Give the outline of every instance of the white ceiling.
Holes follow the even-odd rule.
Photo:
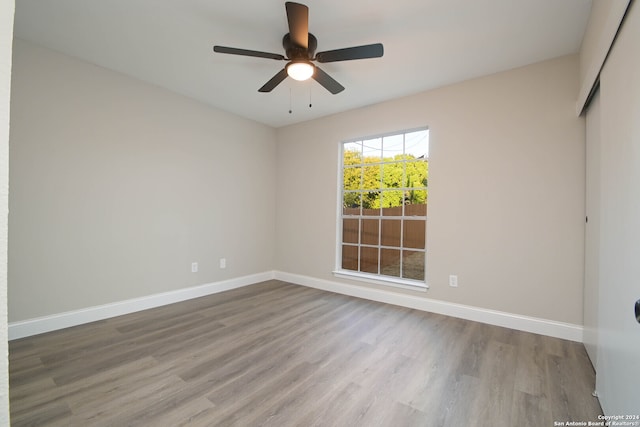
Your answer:
[[[283,1],[279,0],[16,0],[15,36],[163,87],[233,113],[276,127],[308,120],[560,56],[578,52],[589,15],[592,0],[300,0],[310,8],[309,29],[318,39],[318,51],[382,42],[385,49],[384,58],[322,64],[322,68],[347,89],[333,96],[314,81],[298,82],[288,78],[271,93],[258,93],[257,89],[284,67],[284,61],[212,53],[213,44],[284,54],[281,41],[288,28]]]

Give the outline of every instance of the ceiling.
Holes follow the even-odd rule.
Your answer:
[[[258,89],[285,65],[284,61],[212,53],[213,44],[284,54],[281,39],[288,30],[283,0],[54,0],[16,0],[15,33],[17,37],[166,88],[213,106],[274,127],[279,127],[344,111],[560,56],[578,52],[591,8],[590,0],[301,0],[310,7],[309,28],[318,39],[318,51],[382,42],[386,51],[383,58],[322,64],[322,69],[347,88],[338,95],[332,95],[314,81],[298,82],[288,78],[270,93],[258,93]]]

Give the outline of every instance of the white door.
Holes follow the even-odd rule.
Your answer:
[[[600,402],[606,415],[640,415],[640,325],[635,319],[634,308],[636,300],[640,299],[640,2],[632,2],[620,32],[601,73],[600,99],[601,117],[601,201],[599,291],[597,377],[596,388],[600,397]]]
[[[598,316],[599,288],[600,231],[600,186],[601,182],[600,167],[601,137],[600,118],[601,112],[599,90],[590,102],[586,116],[586,214],[587,220],[585,226],[585,261],[584,306],[584,344],[593,366],[597,367],[597,338]]]

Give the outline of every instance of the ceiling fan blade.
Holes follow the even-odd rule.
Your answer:
[[[362,59],[382,57],[384,52],[383,46],[380,42],[375,44],[365,45],[361,46],[339,49],[317,53],[316,60],[321,63],[335,62],[342,61]]]
[[[290,36],[293,43],[299,47],[306,49],[308,48],[308,20],[309,10],[307,6],[302,4],[291,2],[286,2],[285,4],[288,22]]]
[[[334,95],[343,91],[345,88],[339,83],[318,67],[316,65],[313,77],[317,82]]]
[[[229,47],[219,46],[214,46],[214,52],[221,53],[238,55],[256,57],[272,59],[277,60],[284,60],[285,58],[283,55],[265,52],[250,50]]]
[[[274,76],[264,85],[257,91],[261,92],[270,92],[278,85],[287,77],[287,73],[286,69],[287,68],[283,69]]]

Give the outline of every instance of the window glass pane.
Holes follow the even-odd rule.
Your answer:
[[[368,165],[363,168],[363,176],[362,189],[366,190],[371,189],[377,189],[381,188],[381,165]]]
[[[386,249],[381,249],[380,272],[382,274],[390,276],[399,277],[400,275],[400,250]]]
[[[345,166],[361,164],[362,162],[362,146],[361,142],[353,142],[344,144],[343,153],[343,165]]]
[[[427,187],[428,175],[428,162],[419,160],[421,161],[406,161],[406,169],[405,173],[406,177],[404,186],[408,188],[418,188],[423,189]]]
[[[378,208],[374,208],[376,209],[363,209],[362,211],[362,215],[365,216],[380,216],[380,214],[381,210]]]
[[[364,140],[363,143],[363,157],[366,163],[367,160],[371,161],[380,162],[382,157],[382,138],[374,138],[376,139]]]
[[[426,216],[427,210],[427,206],[426,202],[427,196],[427,190],[407,190],[405,200],[405,216]]]
[[[376,220],[362,220],[361,231],[361,243],[369,245],[379,245],[379,220],[375,219]]]
[[[401,241],[401,220],[382,220],[381,229],[381,246],[387,246],[400,247]]]
[[[352,246],[342,245],[342,269],[349,270],[358,271],[358,246]]]
[[[382,216],[402,216],[403,214],[403,206],[397,206],[399,207],[394,207],[386,208],[382,209]]]
[[[365,272],[378,274],[378,248],[365,247],[361,247],[360,258],[360,271]]]
[[[405,220],[403,224],[403,247],[410,248],[425,249],[425,220]]]
[[[382,216],[401,216],[403,211],[402,207],[404,195],[404,191],[400,190],[388,190],[382,192],[382,198],[381,202],[382,208]]]
[[[411,155],[415,158],[422,158],[427,159],[429,156],[429,130],[421,130],[405,134],[405,154]]]
[[[343,173],[343,190],[356,190],[360,189],[361,185],[362,173],[362,167],[345,167]]]
[[[427,205],[425,204],[420,204],[414,205],[408,204],[404,206],[405,210],[405,216],[409,217],[414,216],[426,216],[427,209]]]
[[[344,243],[358,243],[359,233],[359,219],[344,219],[343,222],[343,239],[342,239]]]
[[[425,252],[403,251],[402,267],[403,271],[403,277],[409,279],[420,280],[424,280],[425,262]]]
[[[386,161],[387,159],[392,160],[403,154],[404,134],[398,134],[400,135],[395,135],[384,137],[383,142],[383,157]]]
[[[405,186],[404,179],[404,162],[394,162],[383,164],[382,169],[382,188],[401,188]]]
[[[345,192],[343,195],[343,215],[361,215],[360,205],[361,207],[361,194],[358,192]]]

